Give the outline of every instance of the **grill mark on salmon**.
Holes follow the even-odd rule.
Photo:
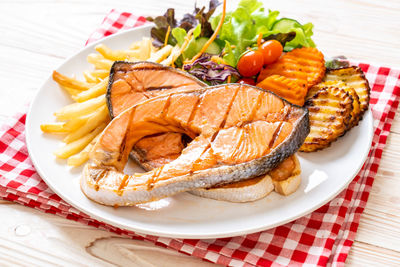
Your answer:
[[[232,102],[237,94],[238,86],[233,87],[235,88],[226,87],[226,90],[205,90],[202,96],[202,99],[198,108],[197,109],[193,119],[188,126],[191,131],[196,132],[202,132],[206,136],[212,136],[220,127],[223,122],[226,118],[226,114],[229,113],[229,109],[231,106]]]
[[[307,109],[292,105],[270,92],[248,85],[229,84],[171,94],[150,99],[133,106],[114,118],[98,139],[90,156],[91,162],[85,166],[81,181],[82,190],[90,199],[106,205],[134,205],[173,195],[180,192],[240,181],[263,175],[289,156],[296,152],[309,132],[308,113]],[[171,162],[149,172],[141,174],[133,174],[126,178],[122,172],[128,158],[119,154],[126,155],[138,141],[147,136],[172,130],[184,132],[192,131],[197,136],[182,151],[181,155]],[[254,121],[240,122],[241,127],[234,126],[230,127],[225,125],[227,116],[232,109],[232,104],[238,97],[239,90],[249,90],[248,94],[241,94],[240,97],[262,91],[262,97],[273,104],[262,117],[256,115]],[[185,109],[188,117],[198,105],[193,121],[188,124],[179,113],[169,117],[172,105],[166,109],[167,103],[184,96],[194,96],[201,100],[197,106],[194,98]],[[268,112],[279,113],[275,108],[289,105],[290,109],[281,109],[275,122],[268,121]],[[214,156],[219,153],[215,150],[220,135],[235,141],[226,142],[221,139],[219,145],[221,160]],[[100,170],[108,170],[99,183]],[[250,115],[254,107],[246,106]],[[235,130],[240,132],[238,136],[232,136]],[[123,187],[121,195],[115,193]],[[270,139],[275,139],[272,148]],[[251,120],[242,116],[241,120]],[[211,118],[215,114],[218,118]],[[280,128],[279,133],[275,128]]]
[[[128,79],[132,77],[128,77],[130,76],[133,76],[134,80],[138,83],[139,83],[143,86],[134,72],[128,72],[130,73],[125,72],[124,78],[125,78],[124,80],[130,85],[131,89],[132,92],[136,91],[133,82],[132,84],[133,79]],[[143,92],[143,90],[138,90],[141,92]],[[139,87],[138,89],[143,89]]]
[[[207,86],[206,84],[182,71],[156,63],[143,61],[134,63],[121,61],[116,61],[111,68],[106,97],[109,110],[112,118],[121,112],[116,113],[113,106],[120,108],[122,111],[131,106],[130,102],[127,106],[123,103],[118,103],[121,105],[113,105],[112,103],[114,99],[113,90],[113,84],[118,80],[124,79],[131,87],[131,92],[129,93],[140,91],[148,98],[154,97],[154,95],[146,93],[149,91],[157,91],[158,89],[167,88],[167,90],[159,90],[162,91],[168,91],[175,88],[191,86],[192,84],[194,89]],[[171,75],[175,78],[170,81],[167,79],[161,80],[160,79],[160,84],[151,84],[153,81],[159,81],[159,76],[162,77]],[[130,78],[133,78],[141,86],[135,87]],[[146,81],[150,81],[150,84],[143,83]],[[139,78],[139,75],[144,78]],[[133,104],[139,103],[137,102]]]
[[[167,98],[163,111],[161,113],[161,118],[165,120],[165,117],[168,111],[169,107],[171,103],[171,97],[170,94]]]
[[[159,168],[155,169],[153,176],[149,180],[147,184],[147,190],[151,190],[154,186],[154,182],[155,182],[162,171],[164,167],[164,165]]]
[[[150,91],[155,90],[170,89],[175,87],[171,85],[166,85],[168,86],[156,87],[148,87],[147,90]]]
[[[107,169],[101,169],[100,172],[95,175],[96,179],[95,180],[95,190],[98,191],[99,189],[99,185],[98,185],[102,178],[103,179],[107,173]]]
[[[276,129],[271,140],[269,144],[269,147],[273,147],[273,145],[275,142],[282,128],[283,122],[280,122],[278,127]]]
[[[260,106],[262,98],[262,94],[260,93],[258,96],[256,103],[256,104],[253,109],[249,117],[251,119],[249,119],[250,121],[254,120],[254,119],[256,115],[256,113]]]
[[[215,164],[216,163],[216,159],[210,143],[203,152],[197,160],[193,163],[190,174],[191,174],[196,171],[198,171],[204,169],[204,166],[211,166]]]
[[[198,97],[196,103],[193,108],[190,114],[189,118],[187,122],[187,125],[190,125],[192,122],[196,113],[196,112],[198,109],[200,105],[202,98],[200,97]]]
[[[118,192],[117,190],[118,195],[122,196],[123,192],[123,189],[126,187],[129,176],[130,175],[125,174],[119,187],[118,188]]]
[[[223,119],[220,124],[218,128],[221,129],[223,129],[226,123],[226,121],[230,112],[232,108],[232,106],[236,98],[241,87],[241,85],[239,85],[239,86],[235,91],[233,96],[227,108]],[[211,137],[210,143],[205,149],[202,154],[197,161],[197,162],[195,161],[196,166],[196,170],[202,169],[198,167],[200,160],[201,156],[205,154],[211,147],[212,149],[212,145],[217,136],[219,132],[220,131],[215,131]],[[192,165],[192,169],[193,171],[193,167]]]
[[[147,70],[145,71],[152,70],[162,70],[166,67],[160,64],[154,63],[154,66],[142,67],[136,67],[135,70],[140,71]],[[130,69],[119,69],[118,72],[125,73],[127,73],[131,71]],[[115,62],[122,63],[127,63],[131,64],[133,63],[122,61],[117,61]],[[142,61],[144,62],[136,62],[139,63],[152,63],[150,62]],[[158,65],[160,66],[157,66]]]
[[[125,134],[122,143],[119,154],[118,161],[120,161],[122,160],[124,155],[124,150],[125,152],[126,148],[128,137],[132,131],[132,124],[130,123],[133,119],[136,109],[133,109],[129,117],[129,119],[126,133]]]
[[[143,84],[139,79],[134,72],[129,72],[129,75],[127,75],[127,72],[125,72],[124,79],[129,85],[131,89],[131,93],[134,94],[135,92],[139,92],[147,99],[151,98],[152,96],[144,90],[143,89]],[[133,77],[138,84],[139,82],[141,86],[142,87],[136,88],[140,90],[136,91],[133,83],[129,76],[133,76]]]
[[[239,84],[239,86],[235,91],[233,96],[228,106],[223,119],[220,125],[219,124],[219,129],[223,129],[225,126],[228,116],[232,109],[232,106],[234,102],[235,101],[240,89],[241,89],[241,84]],[[212,137],[214,138],[210,141],[213,141],[215,138],[215,136]]]
[[[165,85],[158,87],[157,86],[151,87],[147,87],[147,91],[161,90],[168,89],[178,88],[184,86],[188,86],[191,84],[185,83],[187,84],[171,85]]]
[[[231,106],[228,116],[226,120],[226,125],[227,127],[235,125],[239,126],[248,121],[252,121],[252,114],[257,104],[257,100],[262,93],[258,91],[250,91],[239,88],[238,95],[239,93],[240,97],[235,98],[235,100]],[[250,108],[250,113],[249,111]]]
[[[269,147],[274,147],[275,143],[276,143],[279,136],[282,130],[284,122],[281,122],[277,130],[278,131],[275,131],[273,138],[274,139],[270,140],[274,142],[270,143]],[[290,107],[284,109],[284,120],[288,120],[290,115]]]
[[[111,69],[108,87],[106,97],[111,117],[114,117],[126,109],[135,104],[160,95],[190,88],[194,89],[206,86],[204,83],[184,72],[152,62],[138,62],[134,63],[124,62],[115,62]],[[138,163],[147,169],[151,169],[152,164],[155,165],[159,162],[170,161],[160,156],[159,158],[148,159],[146,150],[141,147],[142,143],[138,143],[134,148],[131,155]],[[164,147],[162,143],[154,143],[154,146],[161,149]],[[175,138],[175,143],[181,139],[178,135],[169,138]],[[196,137],[192,134],[188,135],[192,138]],[[174,78],[169,78],[170,74]]]

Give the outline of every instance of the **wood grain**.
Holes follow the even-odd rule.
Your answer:
[[[178,252],[160,247],[157,247],[150,243],[138,240],[133,240],[125,238],[112,237],[110,238],[101,238],[94,241],[88,246],[86,248],[88,253],[107,262],[112,263],[116,265],[141,267],[142,266],[176,266],[181,263],[187,266],[199,267],[217,266],[214,264],[205,262],[200,259],[182,254]]]
[[[58,0],[44,0],[32,2],[28,0],[2,0],[0,4],[0,85],[0,122],[21,108],[24,103],[30,100],[42,83],[63,60],[81,49],[90,33],[97,27],[107,13],[113,8],[134,13],[138,15],[157,15],[163,13],[167,7],[175,7],[178,18],[184,13],[192,10],[195,1],[121,0],[117,2],[102,0]],[[124,265],[139,266],[154,264],[160,259],[173,265],[207,266],[211,264],[141,242],[122,238],[116,235],[55,216],[46,214],[6,201],[0,201],[0,210],[2,225],[0,229],[0,266],[47,266],[63,265],[84,266],[107,266]],[[400,26],[400,1],[396,0],[379,1],[375,0],[358,1],[354,0],[321,1],[311,0],[291,1],[287,0],[275,1],[264,1],[265,8],[280,10],[282,15],[295,18],[302,22],[314,22],[315,43],[328,55],[345,55],[356,60],[400,67],[400,55],[399,51],[400,37],[398,33]],[[366,209],[362,217],[357,236],[347,261],[348,266],[397,266],[400,261],[400,117],[396,116],[391,131]],[[228,6],[232,9],[238,1],[228,1]],[[198,6],[208,1],[198,1]]]
[[[391,266],[396,267],[394,266],[399,266],[399,262],[400,254],[398,251],[394,251],[379,247],[371,245],[367,243],[359,242],[353,243],[353,245],[346,262],[348,266],[356,266],[360,267],[373,266],[383,266],[387,267]]]

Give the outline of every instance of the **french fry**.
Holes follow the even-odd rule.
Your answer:
[[[66,86],[60,85],[60,87],[64,90],[72,97],[77,95],[82,92],[81,90],[77,90]]]
[[[142,55],[140,50],[128,50],[126,51],[127,55],[126,58],[123,60],[132,61],[136,61],[144,60],[148,59],[146,58]]]
[[[95,130],[81,138],[62,147],[61,147],[54,152],[54,154],[57,158],[66,159],[71,156],[78,153],[88,145],[105,127],[107,123],[103,123],[95,129]]]
[[[129,48],[131,50],[136,50],[140,49],[140,48],[142,41],[140,40],[141,41],[136,41],[131,44]]]
[[[82,92],[77,95],[72,97],[76,102],[83,102],[96,97],[100,95],[104,95],[106,93],[108,81],[108,78],[106,78],[99,83],[95,85],[91,88],[88,90]]]
[[[142,45],[140,47],[140,53],[139,55],[141,60],[146,60],[151,56],[152,44],[151,40],[148,38],[143,38],[142,41]]]
[[[95,70],[91,72],[91,75],[99,79],[103,79],[109,76],[109,70],[104,70],[98,69],[100,70]]]
[[[95,48],[96,51],[100,53],[103,57],[110,60],[115,61],[125,60],[129,55],[129,51],[127,50],[113,50],[105,45],[103,44],[98,44]]]
[[[98,83],[100,80],[96,77],[92,75],[92,72],[88,71],[84,71],[83,73],[84,79],[85,77],[86,82],[91,83]]]
[[[151,54],[150,58],[147,60],[149,61],[157,63],[159,63],[168,57],[171,53],[173,48],[171,45],[166,45],[168,46],[165,46],[156,52]]]
[[[151,54],[156,52],[158,49],[159,48],[156,48],[152,43],[151,46]]]
[[[59,121],[64,121],[72,119],[79,116],[83,116],[92,113],[103,105],[105,105],[105,99],[103,95],[101,95],[97,97],[80,103],[74,103],[66,106],[54,114]]]
[[[113,61],[130,59],[145,60],[149,58],[151,54],[152,48],[152,44],[150,39],[148,38],[144,38],[141,42],[141,46],[137,49],[127,50],[113,50],[105,45],[104,44],[100,44],[95,47],[96,51],[98,52],[105,58]]]
[[[103,106],[96,111],[92,114],[91,114],[89,118],[83,126],[74,131],[69,134],[64,138],[63,142],[68,143],[70,143],[76,140],[81,138],[92,131],[99,125],[109,119],[108,111],[106,106]]]
[[[82,151],[76,154],[69,157],[67,161],[67,164],[70,166],[77,167],[81,165],[86,162],[89,158],[89,155],[91,151],[98,139],[100,135],[99,133]]]
[[[160,63],[169,57],[166,63],[172,65],[182,52],[185,47],[173,47],[168,45],[160,49],[153,46],[150,38],[143,38],[142,40],[134,42],[127,50],[114,50],[102,44],[99,45],[95,48],[98,53],[92,53],[87,56],[87,61],[94,66],[94,71],[83,71],[84,80],[80,81],[74,77],[69,77],[54,71],[53,74],[53,80],[57,82],[61,88],[69,94],[76,103],[65,106],[54,113],[57,123],[45,123],[40,126],[42,131],[46,133],[59,134],[66,134],[64,141],[68,144],[54,152],[57,158],[69,158],[67,163],[71,166],[78,166],[84,163],[89,157],[89,153],[95,142],[94,138],[99,135],[110,120],[106,103],[105,95],[107,88],[111,65],[118,60],[129,60],[134,61],[151,59],[154,62]],[[190,41],[191,31],[185,40],[186,45]]]
[[[65,128],[64,125],[66,124],[62,123],[50,123],[46,124],[41,124],[40,127],[42,131],[46,133],[59,134],[64,134],[68,132]]]
[[[176,46],[174,46],[169,56],[160,63],[167,66],[171,66],[174,61],[179,57],[180,53],[180,48],[177,44]]]
[[[100,54],[94,53],[90,53],[87,57],[87,61],[90,63],[96,61],[100,61],[98,60],[106,59]]]
[[[171,53],[168,58],[162,61],[161,64],[163,64],[167,66],[170,66],[174,65],[175,60],[181,55],[188,45],[189,43],[194,37],[193,38],[193,33],[194,29],[191,29],[187,34],[185,38],[185,43],[184,41],[181,47],[177,46],[179,45],[174,46]]]
[[[98,54],[89,54],[87,58],[87,61],[95,66],[95,68],[99,69],[108,70],[110,69],[113,63],[113,61],[108,59],[105,59],[102,55]]]
[[[89,89],[91,86],[90,84],[73,78],[68,77],[57,72],[58,71],[53,71],[53,75],[52,76],[54,81],[56,81],[59,85],[71,88],[77,90],[81,90],[81,91]]]
[[[72,119],[67,121],[64,125],[64,127],[68,132],[72,132],[77,130],[79,128],[83,126],[89,118],[90,117],[90,113],[89,115],[82,116],[80,117],[76,117]]]

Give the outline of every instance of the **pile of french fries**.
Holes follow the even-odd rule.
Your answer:
[[[71,166],[79,166],[86,162],[89,158],[89,154],[100,134],[110,121],[105,95],[107,88],[110,69],[114,61],[126,61],[133,62],[146,60],[162,64],[168,66],[173,66],[174,62],[181,54],[193,36],[189,33],[182,47],[177,46],[166,45],[159,49],[152,45],[152,41],[148,38],[144,38],[140,41],[134,42],[127,50],[113,50],[101,43],[95,47],[96,53],[88,54],[87,61],[93,65],[94,69],[90,71],[84,71],[83,74],[85,81],[63,75],[54,70],[53,74],[53,78],[59,85],[63,89],[67,92],[75,102],[62,108],[54,114],[57,122],[44,124],[41,125],[41,130],[45,133],[66,135],[63,139],[65,145],[56,150],[54,153],[57,158],[67,159],[67,164]]]

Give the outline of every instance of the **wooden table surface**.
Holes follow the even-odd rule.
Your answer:
[[[143,1],[135,0],[114,1],[98,0],[42,0],[38,1],[20,0],[0,0],[0,122],[20,109],[25,103],[31,99],[45,78],[62,62],[81,48],[89,35],[99,24],[107,13],[113,8],[138,14],[155,15],[163,13],[167,7],[175,7],[178,15],[193,9],[194,1],[166,0],[162,1],[150,0]],[[179,264],[194,266],[207,266],[211,264],[142,242],[128,239],[88,226],[5,201],[0,201],[0,266],[22,265],[27,266],[61,265],[78,266],[111,266],[115,265],[146,266],[175,266]],[[319,48],[327,55],[344,55],[365,62],[374,62],[389,66],[400,67],[400,0],[367,0],[363,1],[349,0],[326,1],[310,0],[295,1],[281,0],[264,2],[266,8],[280,10],[283,16],[296,18],[302,22],[312,21],[315,26],[315,40]],[[400,120],[398,115],[394,122],[372,190],[367,206],[363,214],[355,242],[347,259],[347,266],[394,266],[400,264]],[[228,6],[235,7],[237,1],[228,1]]]

